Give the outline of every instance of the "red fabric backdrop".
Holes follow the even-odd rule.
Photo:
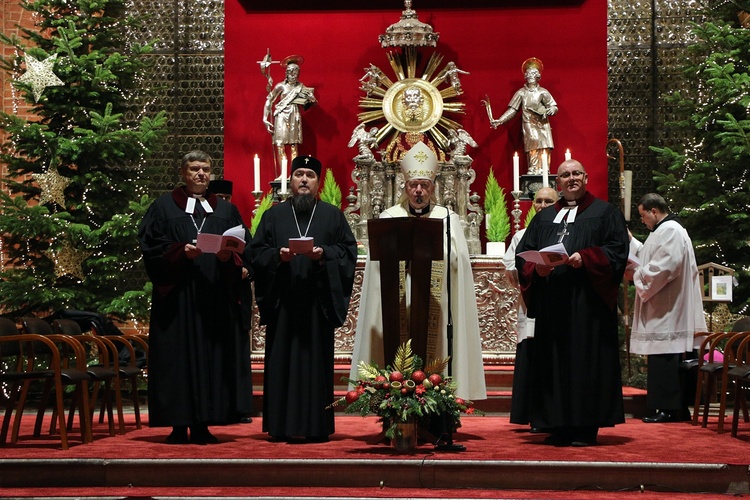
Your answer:
[[[551,118],[555,144],[551,164],[553,174],[568,147],[574,157],[584,163],[590,175],[589,188],[598,197],[607,198],[607,3],[600,0],[582,0],[574,5],[551,6],[533,2],[521,7],[472,8],[464,7],[432,9],[420,2],[414,5],[420,21],[429,23],[440,36],[436,49],[444,57],[443,64],[452,61],[469,74],[460,76],[464,94],[455,100],[466,103],[466,116],[452,114],[477,141],[479,148],[467,148],[478,176],[471,188],[482,196],[490,167],[508,193],[512,187],[512,155],[516,150],[523,156],[520,116],[493,131],[481,101],[486,94],[491,98],[495,118],[502,114],[514,92],[524,84],[521,63],[530,56],[539,58],[545,63],[541,83],[559,103],[559,113]],[[353,182],[350,176],[357,150],[346,146],[357,123],[358,102],[363,93],[358,87],[366,65],[375,64],[393,77],[386,55],[388,49],[381,48],[377,37],[400,18],[403,3],[395,1],[393,10],[257,10],[242,5],[241,0],[225,0],[225,178],[235,181],[234,198],[248,224],[254,207],[252,157],[257,153],[261,159],[261,184],[267,191],[274,174],[271,140],[261,120],[267,85],[257,63],[269,48],[275,61],[295,53],[305,57],[299,80],[314,88],[319,104],[303,112],[304,142],[299,152],[319,157],[325,168],[331,168],[346,197]],[[270,70],[275,83],[284,79],[283,68],[275,64]]]

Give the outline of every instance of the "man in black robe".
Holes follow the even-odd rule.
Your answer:
[[[253,311],[251,278],[249,269],[243,268],[241,288],[241,309],[242,313],[241,317],[243,331],[247,333],[243,338],[241,344],[242,351],[241,356],[250,363],[251,357],[251,345],[250,338],[252,326],[252,315]],[[233,191],[233,182],[225,179],[212,179],[206,192],[213,193],[218,197],[230,202],[232,201]],[[239,420],[243,423],[252,423],[252,400],[251,398],[249,406],[246,401],[241,401],[242,406],[240,410],[241,415]]]
[[[298,156],[292,162],[290,183],[292,194],[289,200],[274,206],[264,213],[251,243],[256,297],[262,324],[266,325],[266,342],[264,367],[263,429],[274,440],[326,442],[334,431],[333,409],[327,407],[333,401],[334,373],[334,329],[343,324],[347,316],[357,255],[356,241],[341,210],[317,199],[321,167],[319,160],[309,156]]]
[[[530,360],[531,386],[530,422],[531,426],[550,431],[545,443],[560,446],[586,446],[595,444],[599,428],[624,423],[616,304],[618,289],[626,266],[628,254],[628,234],[623,214],[613,205],[598,199],[586,191],[587,175],[583,166],[575,160],[567,160],[559,166],[557,181],[563,197],[551,209],[543,210],[533,219],[516,250],[516,255],[526,250],[538,250],[562,242],[569,256],[556,266],[532,263],[517,256],[520,286],[529,316],[536,320],[534,347]]]
[[[192,151],[183,157],[180,172],[185,184],[160,197],[150,206],[139,227],[139,239],[147,272],[153,284],[149,340],[149,370],[148,401],[150,426],[172,426],[173,430],[166,440],[171,444],[206,444],[218,442],[207,426],[239,422],[240,413],[252,411],[252,384],[249,359],[246,354],[247,333],[241,325],[240,297],[242,276],[251,270],[249,244],[242,253],[225,250],[215,253],[205,253],[196,246],[199,233],[220,235],[230,228],[241,226],[247,242],[249,234],[236,207],[208,191],[211,158],[203,151]]]

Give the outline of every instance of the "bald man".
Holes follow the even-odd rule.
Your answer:
[[[629,245],[628,233],[623,214],[616,206],[597,198],[587,191],[588,175],[583,165],[575,160],[567,160],[558,167],[557,181],[562,197],[550,208],[542,211],[532,220],[517,248],[517,255],[526,250],[538,250],[561,242],[569,256],[556,267],[526,262],[518,256],[516,262],[520,285],[529,318],[535,318],[534,348],[530,355],[532,396],[529,412],[531,426],[551,431],[544,443],[556,446],[588,446],[596,444],[599,428],[624,423],[618,335],[617,296],[627,262]]]

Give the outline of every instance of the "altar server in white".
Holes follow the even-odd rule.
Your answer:
[[[694,333],[707,330],[702,307],[702,298],[692,241],[675,215],[671,214],[664,199],[658,194],[648,193],[640,200],[638,208],[642,221],[651,232],[638,254],[641,264],[633,273],[632,278],[636,291],[633,325],[630,348],[631,353],[648,355],[647,407],[655,413],[642,419],[647,423],[660,423],[687,420],[689,415],[680,376],[679,365],[685,353],[694,350]]]

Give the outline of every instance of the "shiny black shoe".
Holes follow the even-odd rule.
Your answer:
[[[683,420],[680,415],[667,412],[663,411],[660,411],[653,416],[645,417],[641,420],[645,423],[658,423],[679,422]]]
[[[174,427],[172,431],[165,441],[168,444],[176,445],[183,444],[189,444],[190,441],[188,437],[187,431],[187,427]]]
[[[212,434],[210,432],[206,426],[197,426],[195,427],[191,427],[190,438],[190,443],[199,445],[216,444],[220,441]]]
[[[571,436],[567,433],[561,433],[557,432],[551,434],[543,439],[543,444],[558,447],[566,447],[571,445],[572,441]]]

